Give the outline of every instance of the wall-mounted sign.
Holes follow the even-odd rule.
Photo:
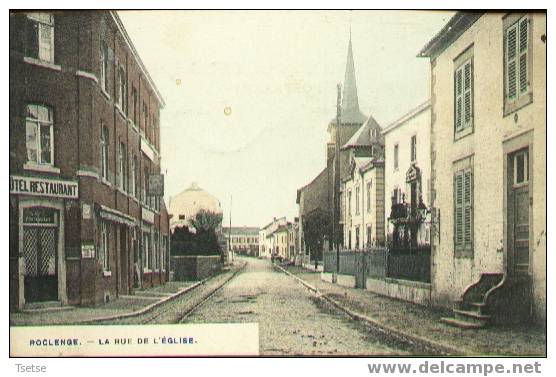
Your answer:
[[[163,196],[164,194],[164,175],[160,174],[151,174],[148,178],[147,196]]]
[[[90,259],[95,257],[95,246],[94,242],[90,241],[84,241],[86,242],[82,242],[81,249],[81,257],[84,259]]]
[[[154,224],[154,212],[149,210],[145,208],[142,208],[142,220],[148,223],[153,224]]]
[[[10,175],[10,194],[20,194],[29,195],[50,197],[70,199],[78,199],[78,181],[70,181],[58,180],[35,177],[29,177]]]
[[[82,206],[82,218],[85,219],[91,219],[91,205],[89,204],[83,203]]]
[[[31,208],[23,208],[23,223],[28,224],[56,224],[55,210],[49,208],[39,207],[35,207]]]
[[[154,161],[155,153],[153,149],[146,141],[142,136],[141,138],[140,147],[142,152],[152,161]]]
[[[413,165],[409,168],[409,169],[406,174],[406,182],[410,182],[415,181],[419,179],[421,174],[420,175],[420,170],[417,166]]]

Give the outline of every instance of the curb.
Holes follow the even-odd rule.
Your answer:
[[[435,350],[446,356],[467,356],[475,354],[465,349],[457,348],[440,343],[433,340],[414,335],[394,328],[372,318],[354,311],[346,307],[340,303],[324,294],[323,294],[315,287],[306,282],[294,274],[275,264],[274,267],[292,277],[315,294],[319,298],[326,301],[356,320],[365,322],[383,332],[410,343],[423,345],[427,348]]]
[[[209,277],[197,282],[190,286],[181,289],[177,292],[170,296],[164,298],[136,311],[108,316],[82,320],[76,321],[73,323],[79,324],[83,324],[100,322],[104,321],[115,320],[134,317],[144,314],[169,301],[173,300],[205,283],[212,277]]]
[[[81,320],[73,322],[75,324],[93,324],[99,322],[129,318],[135,317],[149,312],[150,311],[163,304],[173,300],[194,289],[204,284],[211,279],[218,275],[213,275],[193,284],[193,285],[180,289],[179,291],[173,294],[143,308],[136,311],[108,316],[90,319]],[[235,272],[231,275],[235,277],[235,273],[245,267],[245,264]]]

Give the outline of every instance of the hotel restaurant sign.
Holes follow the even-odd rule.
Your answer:
[[[10,194],[32,195],[37,196],[50,197],[66,199],[78,199],[78,182],[74,181],[56,180],[37,177],[29,177],[10,175]]]

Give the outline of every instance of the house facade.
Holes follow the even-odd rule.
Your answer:
[[[116,12],[98,12],[18,12],[10,14],[10,49],[9,160],[10,182],[9,212],[10,234],[10,310],[16,310],[43,303],[58,305],[95,305],[140,288],[164,283],[168,279],[169,221],[165,205],[160,196],[151,196],[149,180],[160,178],[160,110],[165,103],[135,49]]]
[[[385,196],[386,216],[386,238],[389,249],[409,249],[430,248],[430,107],[430,101],[426,101],[387,126],[383,131],[386,154],[385,165]]]
[[[340,191],[340,221],[343,225],[343,241],[342,248],[349,250],[362,250],[384,245],[384,141],[381,128],[371,115],[367,120],[348,141],[342,146],[341,150],[349,152],[350,162],[342,183]]]
[[[255,227],[223,227],[222,231],[227,243],[227,250],[239,254],[253,256],[258,256],[259,248],[259,228]]]
[[[431,63],[431,203],[433,209],[432,262],[432,301],[439,305],[450,306],[456,300],[455,321],[467,323],[499,318],[509,321],[521,321],[531,317],[541,323],[546,321],[546,13],[473,13],[459,12],[449,22],[421,51],[420,56],[429,58]]]
[[[259,234],[259,257],[266,258],[270,258],[275,251],[276,243],[276,239],[272,235],[279,227],[287,224],[287,220],[286,217],[282,217],[278,218],[274,218],[271,222],[260,229]]]

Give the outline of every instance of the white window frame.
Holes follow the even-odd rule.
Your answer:
[[[528,150],[523,150],[518,152],[513,155],[513,160],[514,178],[513,183],[514,187],[528,184],[529,180],[529,161],[528,154],[529,156]],[[524,170],[524,177],[523,175],[524,180],[520,182],[517,181],[517,173],[518,169],[517,158],[519,156],[523,156]]]
[[[105,41],[100,41],[100,79],[101,88],[106,94],[108,87],[108,66],[109,68],[108,59],[109,61],[108,54],[108,46]]]
[[[360,189],[359,184],[356,188],[356,194],[355,192],[356,198],[356,215],[359,215],[360,213]]]
[[[31,57],[45,62],[54,63],[54,41],[55,25],[54,16],[52,13],[42,12],[27,13],[27,18],[37,23],[38,31],[37,35],[38,39],[37,44],[38,49],[36,58],[35,56]],[[41,53],[45,50],[44,46],[45,40],[43,40],[42,36],[45,27],[50,29],[49,48],[49,55],[51,56],[46,57]],[[49,21],[45,20],[48,16]]]
[[[117,101],[117,105],[122,112],[126,114],[127,92],[127,86],[126,79],[125,75],[126,75],[124,67],[120,66],[118,69],[118,76]]]
[[[109,242],[110,238],[109,237],[109,233],[108,224],[104,221],[100,221],[99,250],[98,257],[102,265],[103,271],[110,271],[110,263]]]
[[[371,207],[372,209],[371,202],[371,198],[372,182],[370,181],[368,181],[366,185],[367,193],[367,213],[371,213]]]
[[[108,159],[109,153],[109,134],[108,129],[102,122],[101,124],[100,148],[101,170],[101,178],[108,180],[109,170],[109,163]]]
[[[41,165],[54,166],[54,135],[53,131],[54,127],[54,114],[52,109],[48,106],[36,104],[26,104],[26,111],[25,123],[26,131],[26,140],[27,162],[33,165]],[[41,128],[49,126],[50,154],[50,162],[44,162],[42,157],[41,134]],[[36,159],[32,161],[29,157],[29,145],[30,143],[28,134],[29,130],[29,127],[32,127],[36,136],[34,148],[36,152]],[[31,106],[36,107],[38,115],[40,107],[48,112],[48,119],[40,119],[39,115],[35,118],[29,116],[30,111],[29,110]]]
[[[411,163],[412,163],[416,162],[417,158],[417,135],[412,135],[410,141],[410,155]]]
[[[399,167],[399,143],[396,143],[394,146],[394,161],[393,159],[394,165],[394,170],[397,171]]]

